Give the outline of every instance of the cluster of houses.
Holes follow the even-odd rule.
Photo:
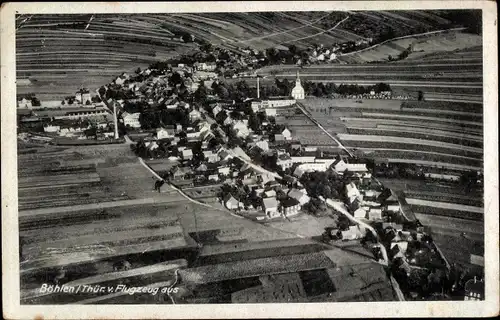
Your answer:
[[[92,139],[102,140],[114,138],[114,127],[113,123],[103,118],[99,119],[87,120],[54,120],[45,124],[43,128],[45,133],[56,135],[63,137],[81,139],[94,138]],[[89,130],[93,128],[96,130]]]
[[[299,183],[292,186],[281,181],[277,181],[274,176],[259,172],[247,164],[240,163],[241,166],[234,167],[232,171],[232,179],[226,182],[232,186],[232,190],[224,194],[221,198],[224,205],[227,209],[239,211],[246,211],[257,220],[267,220],[277,218],[285,218],[297,215],[300,211],[302,206],[309,202],[310,198],[304,188]]]

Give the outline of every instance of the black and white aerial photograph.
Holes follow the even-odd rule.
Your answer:
[[[15,77],[20,305],[72,305],[308,303],[415,301],[481,301],[485,299],[485,230],[484,165],[483,18],[481,9],[399,10],[336,10],[334,5],[329,11],[297,11],[138,13],[19,13],[15,15]]]

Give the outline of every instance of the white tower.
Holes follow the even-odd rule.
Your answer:
[[[117,139],[119,138],[118,131],[118,125],[117,116],[116,103],[117,102],[113,101],[113,109],[114,127],[114,135],[115,139]]]
[[[260,89],[259,76],[257,76],[257,99],[261,98],[260,97]]]
[[[296,84],[294,88],[292,90],[291,95],[294,99],[299,100],[304,99],[305,97],[305,93],[300,81],[299,73],[297,70]]]

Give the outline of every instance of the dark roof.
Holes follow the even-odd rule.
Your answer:
[[[299,201],[295,199],[291,198],[287,198],[287,199],[281,201],[282,206],[285,207],[289,207],[294,206],[299,204]]]

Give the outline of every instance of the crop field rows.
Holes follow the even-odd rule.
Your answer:
[[[372,85],[379,82],[389,83],[396,93],[416,97],[417,90],[422,90],[426,99],[431,100],[457,101],[481,103],[483,90],[482,81],[482,54],[481,43],[469,43],[465,41],[465,46],[455,51],[445,52],[445,50],[452,50],[447,46],[443,47],[443,52],[426,52],[426,55],[419,58],[410,59],[414,53],[410,54],[410,57],[401,61],[372,64],[367,64],[362,61],[349,61],[349,65],[332,63],[307,66],[300,69],[301,78],[308,81],[341,84]],[[292,65],[281,65],[277,66],[270,66],[259,69],[257,73],[264,76],[293,79],[298,68]]]
[[[402,35],[449,28],[454,23],[437,14],[408,11],[388,12],[277,12],[178,14],[130,14],[126,15],[106,14],[46,15],[19,15],[16,20],[17,79],[30,80],[26,84],[18,86],[18,93],[34,93],[44,100],[54,100],[73,93],[75,87],[85,86],[94,89],[109,82],[110,78],[124,71],[130,72],[139,67],[146,67],[149,63],[166,59],[175,55],[191,51],[197,44],[184,42],[179,35],[183,33],[188,33],[199,39],[236,51],[248,47],[263,50],[271,47],[286,48],[282,45],[295,45],[302,48],[321,43],[326,46],[347,41],[354,41],[375,35],[389,27]],[[465,47],[479,47],[478,38],[467,34],[451,33],[415,40],[407,39],[381,46],[375,49],[340,57],[345,61],[365,62],[370,56],[385,59],[390,52],[404,50],[407,41],[417,42],[418,51],[412,55],[426,56],[432,53],[428,49],[430,45],[458,49],[457,56],[447,59],[462,59],[464,63],[478,57],[478,51],[462,52]],[[44,77],[47,72],[58,73],[63,77]],[[41,63],[29,63],[37,60]]]
[[[35,93],[40,100],[60,99],[66,95],[72,94],[78,88],[82,86],[95,89],[99,86],[110,82],[112,78],[123,72],[131,72],[138,67],[143,68],[156,61],[160,61],[186,51],[195,46],[174,38],[172,33],[161,26],[161,21],[151,22],[132,15],[126,17],[115,15],[34,15],[18,28],[16,40],[17,79],[29,79],[28,85],[18,85],[18,94]],[[61,77],[47,77],[47,73],[53,75],[58,73]]]
[[[360,63],[374,61],[387,61],[389,56],[396,57],[410,45],[413,45],[413,52],[409,54],[407,59],[416,61],[423,56],[432,53],[467,49],[471,47],[476,47],[482,45],[482,39],[480,35],[461,32],[449,32],[417,37],[410,37],[399,40],[391,41],[376,47],[356,53],[352,53],[340,56],[339,60],[350,63]],[[475,54],[467,58],[474,58]]]
[[[276,123],[286,125],[289,130],[291,130],[293,139],[299,140],[303,145],[323,146],[336,145],[336,143],[321,130],[303,114],[295,115],[283,117],[276,117]]]
[[[380,159],[387,159],[391,162],[402,162],[415,163],[425,166],[446,167],[452,170],[482,170],[483,148],[482,107],[474,104],[438,102],[405,102],[401,108],[401,102],[368,100],[361,104],[348,100],[332,100],[310,99],[303,103],[316,118],[327,130],[338,133],[338,137],[346,147],[359,149],[372,157]],[[345,134],[336,128],[340,125],[345,127]],[[387,104],[384,109],[383,103]],[[396,108],[399,103],[400,109]]]
[[[53,153],[45,153],[39,158],[34,158],[33,155],[19,155],[19,176],[18,181],[19,195],[19,210],[48,207],[63,206],[75,204],[80,204],[95,203],[111,197],[106,193],[101,183],[101,179],[97,173],[95,165],[87,165],[82,167],[67,165],[62,165],[60,159],[62,155],[56,151]],[[113,198],[117,200],[124,198],[116,194]],[[68,159],[75,158],[75,154],[69,154]]]

